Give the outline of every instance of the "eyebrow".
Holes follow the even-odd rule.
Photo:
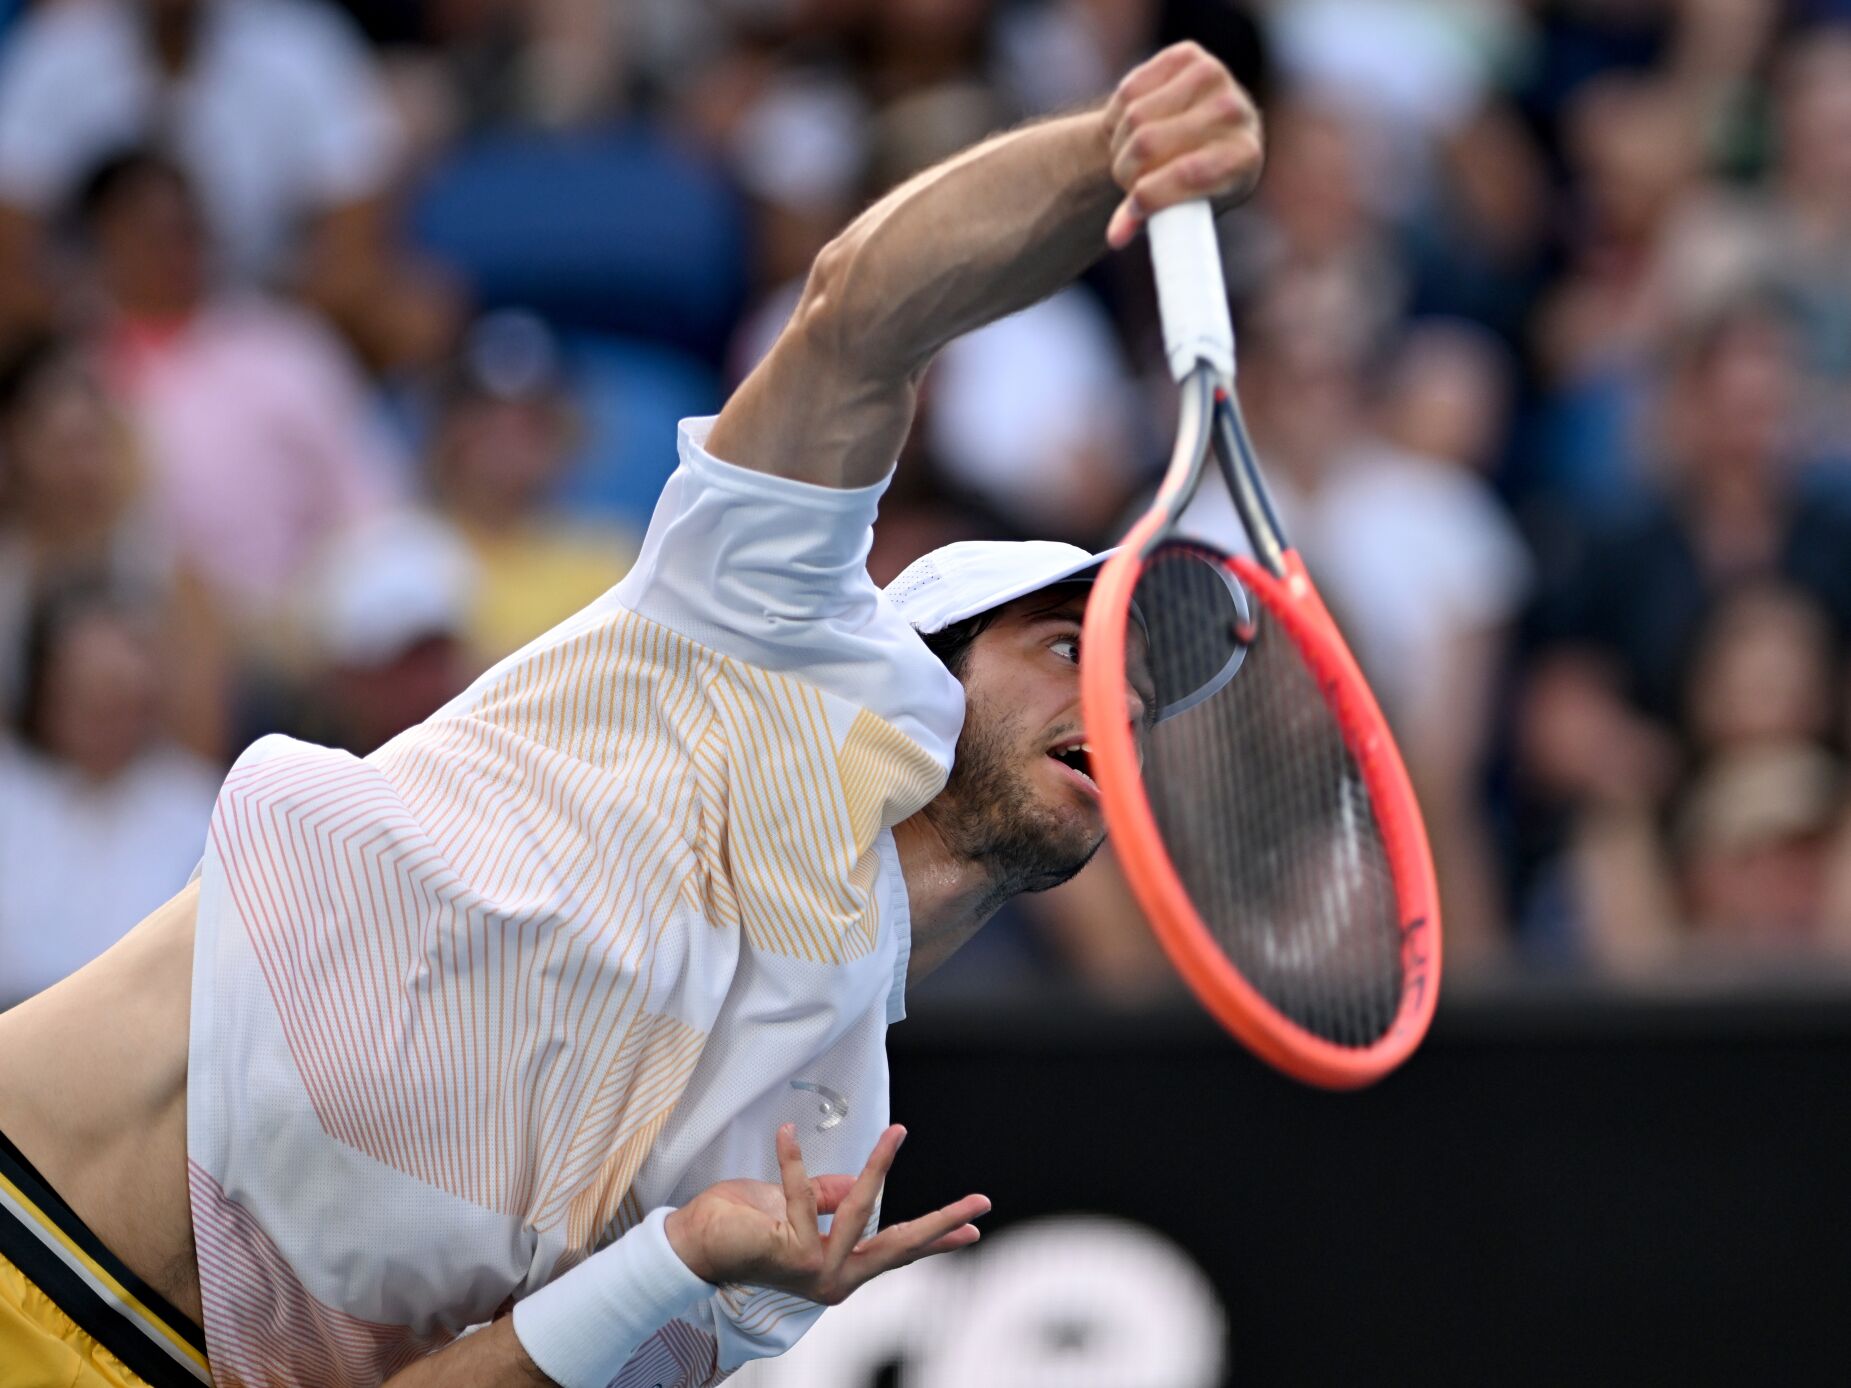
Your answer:
[[[1040,608],[1032,608],[1025,614],[1026,620],[1033,623],[1063,622],[1078,625],[1083,624],[1085,604],[1081,603],[1078,612],[1072,610],[1077,600],[1069,599]]]

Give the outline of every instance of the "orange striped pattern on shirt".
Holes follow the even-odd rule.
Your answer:
[[[917,746],[865,711],[836,714],[815,687],[716,655],[639,616],[619,609],[509,671],[466,711],[433,720],[363,763],[314,749],[228,779],[215,830],[233,894],[273,992],[292,1053],[326,1132],[404,1173],[541,1229],[566,1224],[568,1248],[581,1255],[610,1234],[636,1169],[699,1059],[705,1033],[661,1009],[684,943],[669,927],[678,906],[700,913],[714,929],[738,928],[752,947],[826,965],[866,954],[878,935],[873,844],[879,831],[936,790],[942,772]]]

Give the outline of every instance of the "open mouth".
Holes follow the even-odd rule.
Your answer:
[[[1047,755],[1076,776],[1089,788],[1096,791],[1097,785],[1092,776],[1090,746],[1084,739],[1075,739],[1050,749]]]

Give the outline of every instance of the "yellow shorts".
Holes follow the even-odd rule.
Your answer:
[[[0,1388],[198,1388],[211,1382],[201,1331],[149,1288],[98,1240],[14,1147],[0,1133]]]

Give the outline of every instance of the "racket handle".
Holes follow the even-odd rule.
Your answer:
[[[1149,218],[1147,228],[1153,262],[1166,355],[1173,377],[1181,383],[1200,362],[1207,362],[1222,380],[1231,380],[1234,370],[1234,344],[1218,240],[1211,208],[1203,199],[1161,210]]]

